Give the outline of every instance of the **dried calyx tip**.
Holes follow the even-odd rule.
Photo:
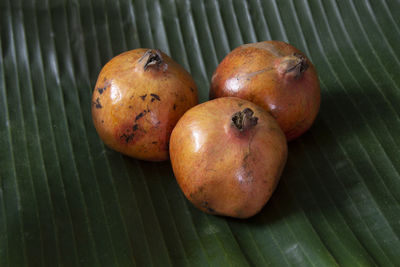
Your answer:
[[[232,125],[236,127],[239,131],[244,131],[252,127],[257,124],[258,120],[258,118],[252,115],[255,113],[250,108],[246,108],[242,111],[237,112],[232,115]]]
[[[150,49],[145,52],[145,54],[140,58],[139,62],[146,58],[147,57],[146,63],[145,63],[143,67],[145,71],[146,70],[150,67],[152,66],[156,66],[158,69],[163,62],[162,56],[160,50],[157,49],[155,50]]]
[[[299,78],[301,77],[303,72],[304,72],[308,69],[309,65],[308,65],[306,57],[303,55],[298,53],[294,53],[293,56],[297,59],[293,61],[289,64],[287,69],[286,72],[287,73],[294,71],[296,72],[295,78]]]

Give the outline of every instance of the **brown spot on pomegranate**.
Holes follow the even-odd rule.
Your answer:
[[[143,117],[147,112],[147,110],[144,110],[138,114],[135,118],[135,121],[137,121]]]
[[[105,91],[106,91],[107,87],[107,86],[104,87],[100,88],[97,88],[97,89],[100,95],[101,94]]]
[[[146,133],[144,130],[140,129],[138,124],[133,124],[133,126],[129,123],[125,125],[121,125],[116,131],[115,136],[119,138],[119,143],[121,144],[128,145],[132,145],[134,144],[142,138]]]
[[[161,101],[160,97],[156,94],[150,93],[152,94],[150,94],[152,98],[151,97],[151,102],[155,101],[156,100]]]
[[[94,103],[93,101],[93,105],[94,105],[96,109],[101,109],[102,107],[101,102],[100,104],[100,99],[98,96],[95,101]]]

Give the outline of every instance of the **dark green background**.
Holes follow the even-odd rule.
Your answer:
[[[365,0],[355,1],[311,0],[274,1],[250,0],[192,1],[186,0],[80,1],[0,0],[0,266],[235,266],[336,266],[400,266],[400,4],[398,0]],[[148,163],[127,158],[105,147],[96,133],[91,120],[91,93],[101,67],[114,56],[124,51],[140,47],[162,49],[185,67],[194,77],[200,91],[200,100],[206,102],[210,78],[217,65],[230,50],[241,44],[270,39],[287,41],[306,53],[314,63],[319,73],[322,91],[322,103],[320,113],[312,129],[299,139],[289,144],[289,158],[281,181],[273,197],[260,214],[246,221],[206,215],[195,209],[184,197],[176,183],[169,163]]]

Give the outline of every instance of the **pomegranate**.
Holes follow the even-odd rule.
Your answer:
[[[293,46],[281,41],[267,41],[242,45],[235,49],[224,58],[217,68],[212,78],[210,93],[210,98],[233,96],[239,97],[256,103],[271,113],[275,118],[289,141],[298,137],[310,128],[318,114],[320,103],[320,89],[318,77],[314,66],[304,54]]]
[[[104,66],[99,75],[92,97],[92,116],[95,127],[100,137],[107,146],[126,155],[139,159],[154,161],[160,161],[168,159],[169,140],[172,129],[185,111],[198,103],[197,88],[190,74],[182,67],[165,54],[158,50],[148,49],[136,49],[121,54],[113,58]]]
[[[251,217],[260,211],[269,199],[276,187],[287,158],[287,145],[285,136],[274,118],[262,108],[251,102],[234,97],[228,97],[212,100],[196,106],[187,111],[178,122],[171,135],[170,144],[170,157],[174,173],[178,183],[184,194],[195,206],[206,213],[241,218]]]

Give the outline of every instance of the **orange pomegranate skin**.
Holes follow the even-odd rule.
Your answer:
[[[120,54],[112,59],[104,66],[99,75],[92,97],[92,116],[95,128],[101,138],[107,146],[123,154],[139,159],[153,161],[160,161],[168,159],[169,138],[172,130],[176,123],[185,111],[198,103],[197,88],[190,74],[182,67],[161,51],[148,49],[136,49]]]
[[[287,146],[286,139],[282,131],[272,116],[262,108],[249,101],[233,97],[220,98],[197,105],[185,113],[179,121],[171,134],[170,145],[170,158],[175,176],[180,187],[187,198],[198,208],[206,213],[241,218],[248,218],[258,213],[270,198],[277,185],[287,159]],[[252,117],[258,118],[255,125],[249,124],[242,131],[235,127],[232,120],[232,115],[251,109],[254,113]]]
[[[318,113],[320,105],[320,90],[319,81],[315,67],[303,53],[291,45],[280,41],[265,41],[239,46],[227,55],[219,65],[213,75],[211,83],[210,94],[211,99],[219,97],[234,96],[254,102],[270,112],[276,119],[289,141],[298,137],[311,127]]]

